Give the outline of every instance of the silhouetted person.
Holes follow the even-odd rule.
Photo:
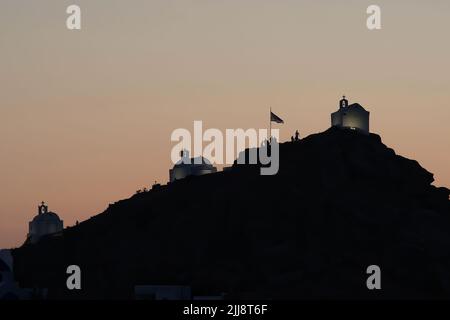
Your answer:
[[[299,141],[300,140],[299,136],[299,132],[300,131],[296,130],[295,135],[295,141]]]
[[[291,136],[291,142],[294,142],[294,138],[295,137]]]

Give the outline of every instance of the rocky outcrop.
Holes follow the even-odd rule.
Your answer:
[[[261,176],[254,166],[235,165],[232,170],[203,176],[187,178],[149,192],[139,194],[110,206],[106,211],[74,227],[66,229],[62,236],[45,238],[35,245],[25,245],[14,251],[15,274],[23,287],[49,287],[49,298],[132,298],[134,284],[174,284],[191,286],[193,293],[198,295],[225,293],[232,298],[330,298],[334,299],[359,298],[450,298],[450,216],[449,189],[432,186],[433,175],[415,161],[401,157],[384,145],[377,134],[363,135],[353,131],[333,128],[300,141],[280,144],[280,170],[276,176]],[[66,266],[77,263],[83,271],[83,290],[73,293],[66,289]],[[369,291],[366,286],[366,268],[370,265],[379,265],[382,273],[382,290]]]

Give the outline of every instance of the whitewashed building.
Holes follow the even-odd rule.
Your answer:
[[[13,271],[13,258],[11,254],[11,250],[0,250],[0,300],[17,300],[30,299],[31,295],[31,290],[27,289],[21,289],[15,281]]]
[[[38,213],[29,224],[29,232],[27,238],[31,243],[35,243],[43,236],[51,234],[57,233],[63,230],[63,222],[56,213],[48,211],[48,207],[43,201],[38,207]]]
[[[189,158],[189,151],[183,150],[180,155],[181,159],[175,164],[173,168],[169,170],[169,174],[170,182],[175,182],[173,181],[179,180],[191,175],[196,176],[208,174],[212,173],[217,172],[217,168],[212,165],[207,159],[203,157]]]
[[[360,104],[356,103],[349,105],[347,100],[345,96],[339,101],[339,110],[331,114],[331,126],[345,128],[355,130],[369,135],[369,119],[370,113],[363,108]]]

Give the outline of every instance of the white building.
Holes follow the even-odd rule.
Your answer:
[[[15,282],[13,272],[13,258],[11,254],[11,250],[0,250],[0,300],[10,300],[29,299],[31,296],[31,290],[19,288],[18,284]]]
[[[181,159],[174,165],[173,169],[170,169],[169,172],[170,182],[176,181],[192,175],[197,176],[217,172],[217,168],[212,165],[207,159],[203,157],[189,158],[189,152],[185,150],[181,152]]]
[[[339,110],[331,114],[331,125],[338,127],[351,129],[359,131],[366,134],[369,134],[369,119],[370,113],[363,108],[360,104],[356,103],[348,105],[348,100],[344,97],[340,101],[339,106]]]
[[[31,243],[36,243],[42,236],[59,232],[63,230],[63,222],[56,213],[48,211],[48,207],[43,201],[42,204],[38,206],[38,213],[29,224],[29,228],[28,239]]]

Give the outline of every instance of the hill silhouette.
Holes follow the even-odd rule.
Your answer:
[[[333,128],[310,136],[300,141],[280,144],[280,170],[276,176],[260,176],[258,166],[234,165],[232,170],[198,177],[189,177],[115,203],[102,213],[76,226],[64,230],[63,235],[47,237],[34,245],[26,244],[14,251],[15,273],[22,287],[49,287],[49,298],[133,298],[133,285],[150,284],[190,285],[196,295],[213,295],[225,292],[231,298],[269,298],[278,299],[329,298],[333,299],[364,298],[450,298],[450,212],[449,189],[432,186],[433,176],[415,161],[400,156],[384,145],[377,134],[363,135],[353,131]],[[71,264],[80,265],[82,272],[82,291],[70,292],[66,289],[66,267]],[[369,291],[366,286],[366,267],[376,264],[381,268],[382,290]]]

